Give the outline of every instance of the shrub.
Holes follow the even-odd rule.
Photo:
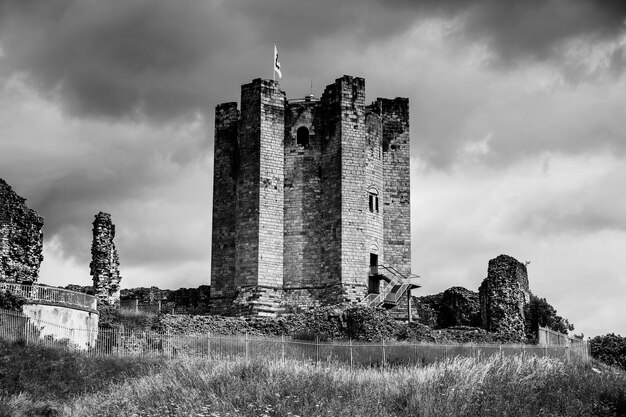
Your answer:
[[[525,320],[526,336],[529,341],[535,341],[538,336],[537,334],[539,326],[546,327],[558,332],[566,334],[570,331],[574,330],[574,325],[569,323],[568,320],[558,315],[556,309],[548,303],[545,298],[540,298],[531,294],[529,303],[524,306]]]
[[[1,292],[0,290],[0,309],[15,311],[22,311],[22,307],[25,302],[25,299],[10,292],[11,291],[7,291]]]
[[[589,345],[591,355],[595,358],[607,364],[618,366],[626,370],[626,338],[612,333],[602,336],[597,336],[590,340]]]
[[[150,330],[157,322],[157,314],[140,311],[136,312],[131,310],[122,310],[112,306],[101,306],[99,309],[99,322],[101,327],[108,328],[116,328],[121,327],[132,330]]]
[[[404,326],[391,317],[387,311],[380,309],[372,308],[364,306],[353,306],[344,311],[348,336],[354,340],[371,341],[379,341],[385,339],[387,340],[394,339],[396,335],[400,333],[400,328]]]

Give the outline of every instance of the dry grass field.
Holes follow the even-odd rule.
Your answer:
[[[424,367],[397,367],[384,370],[376,369],[350,370],[341,366],[319,366],[290,362],[283,364],[264,361],[188,359],[94,358],[73,355],[52,349],[0,342],[0,416],[58,415],[67,416],[367,416],[609,416],[626,415],[626,373],[601,365],[568,364],[556,359],[519,356],[486,359],[452,358]]]

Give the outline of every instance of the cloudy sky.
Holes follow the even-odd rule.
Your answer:
[[[110,212],[116,225],[123,286],[193,287],[210,282],[210,244],[214,106],[222,102],[239,100],[240,85],[259,77],[272,78],[272,41],[277,41],[283,70],[282,86],[290,99],[308,94],[312,79],[314,95],[344,73],[366,78],[367,98],[404,96],[410,98],[411,126],[413,272],[423,276],[422,294],[436,293],[456,284],[476,291],[486,273],[488,260],[503,252],[527,262],[532,292],[547,299],[587,337],[610,332],[626,333],[626,2],[615,0],[472,0],[319,1],[159,0],[0,0],[0,175],[45,219],[44,260],[39,280],[50,285],[89,284],[91,224],[97,211]]]

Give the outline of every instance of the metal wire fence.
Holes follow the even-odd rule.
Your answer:
[[[240,358],[279,361],[297,361],[311,363],[342,363],[351,367],[373,366],[382,367],[401,365],[425,365],[455,356],[485,358],[496,355],[509,356],[521,354],[540,357],[549,356],[572,362],[589,362],[586,344],[574,346],[550,346],[511,344],[442,344],[411,342],[380,342],[372,343],[345,341],[322,342],[318,340],[298,340],[286,337],[272,338],[245,335],[237,336],[225,336],[208,334],[172,334],[168,332],[144,331],[125,329],[101,328],[94,330],[68,329],[58,325],[55,332],[48,331],[56,325],[31,319],[19,313],[0,310],[0,338],[7,340],[20,340],[29,345],[41,345],[60,348],[86,355],[101,356],[105,355],[173,358],[187,356],[226,359]],[[47,328],[47,334],[41,335],[41,327]]]

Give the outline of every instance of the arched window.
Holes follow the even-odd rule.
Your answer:
[[[369,211],[371,212],[378,213],[379,211],[379,205],[378,190],[375,188],[370,188],[368,189],[369,201]]]
[[[309,130],[304,126],[301,127],[297,129],[297,144],[300,145],[304,146],[308,146],[309,142]]]

